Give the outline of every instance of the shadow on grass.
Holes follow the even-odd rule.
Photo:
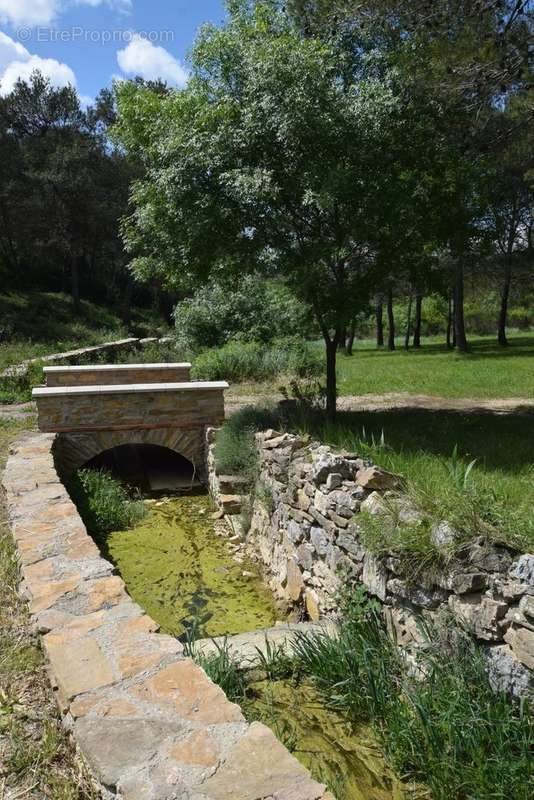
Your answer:
[[[339,412],[336,423],[327,423],[322,415],[314,415],[306,420],[306,427],[311,434],[334,444],[342,444],[348,433],[360,438],[364,432],[367,439],[379,441],[383,432],[386,445],[395,450],[414,453],[423,451],[448,458],[457,444],[460,457],[477,460],[478,465],[490,470],[499,469],[510,472],[519,471],[529,464],[534,464],[534,414],[516,415],[498,415],[490,413],[460,413],[452,411],[429,411],[418,409],[394,409],[377,412]]]

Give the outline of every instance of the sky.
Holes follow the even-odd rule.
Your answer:
[[[187,80],[187,55],[199,26],[205,22],[221,23],[224,18],[224,0],[0,0],[0,95],[8,94],[18,77],[27,78],[35,68],[48,75],[54,85],[61,86],[71,83],[76,87],[84,105],[90,104],[101,88],[110,85],[113,79],[141,76],[147,79],[160,78],[175,86],[183,86]]]

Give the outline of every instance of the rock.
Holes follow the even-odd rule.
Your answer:
[[[317,526],[312,526],[310,533],[310,539],[316,553],[320,556],[325,556],[331,540],[326,534],[324,530]]]
[[[214,512],[210,515],[212,520],[219,520],[223,518],[224,516],[224,512],[222,509],[218,509],[220,510]]]
[[[382,497],[378,492],[374,491],[361,503],[360,510],[368,514],[374,515],[387,514],[387,509]]]
[[[367,490],[391,490],[400,488],[402,484],[402,480],[399,476],[395,475],[375,466],[370,467],[358,470],[356,477],[356,484]]]
[[[304,588],[304,584],[301,572],[297,564],[292,558],[287,561],[286,589],[289,599],[295,602],[299,601]]]
[[[297,550],[297,560],[299,565],[305,570],[311,570],[313,563],[313,557],[314,549],[312,545],[308,543],[300,544]]]
[[[448,601],[452,613],[464,626],[479,638],[489,641],[495,641],[503,638],[503,621],[508,609],[507,604],[480,594],[459,595],[451,594]]]
[[[330,570],[334,573],[336,573],[338,565],[343,557],[343,553],[339,548],[332,544],[329,544],[326,556],[326,562]]]
[[[447,521],[443,521],[436,524],[431,528],[430,538],[433,544],[438,548],[447,548],[453,545],[457,537],[457,533]]]
[[[316,486],[318,486],[325,483],[330,474],[342,475],[342,479],[354,478],[354,465],[349,462],[346,458],[334,454],[326,449],[319,448],[320,452],[319,457],[315,461],[312,475],[312,479]]]
[[[312,621],[319,621],[320,617],[320,603],[319,598],[316,592],[311,589],[307,589],[305,595],[305,603],[307,612],[309,616]]]
[[[515,657],[509,644],[490,646],[487,651],[489,681],[494,691],[503,691],[517,698],[531,696],[534,691],[534,679],[531,672]]]
[[[329,498],[331,508],[333,507],[338,515],[351,519],[360,508],[361,504],[365,498],[365,492],[362,487],[353,487],[347,491],[341,491],[337,490],[330,493]]]
[[[534,621],[534,596],[530,595],[526,595],[520,601],[519,606],[519,610],[529,621]]]
[[[337,488],[342,485],[343,480],[343,476],[339,473],[332,473],[327,476],[326,482],[326,487],[329,492]]]
[[[534,670],[534,632],[526,628],[513,625],[509,628],[504,637],[504,639],[511,647],[515,657],[530,670]]]
[[[495,546],[488,543],[481,538],[469,547],[468,556],[468,562],[478,569],[490,572],[505,572],[509,570],[512,560],[508,551],[504,548]]]
[[[290,542],[294,544],[297,544],[303,540],[304,536],[303,530],[299,524],[295,521],[291,519],[287,522],[286,534]]]
[[[298,489],[297,494],[297,502],[298,508],[304,511],[308,511],[311,504],[310,498],[303,489]]]
[[[236,515],[241,512],[242,504],[242,500],[241,496],[235,495],[219,495],[219,503],[225,515]]]
[[[354,527],[350,527],[345,531],[339,531],[336,541],[336,544],[352,556],[358,561],[362,561],[365,555],[365,551],[359,542],[357,532]]]
[[[218,478],[219,490],[221,494],[238,495],[245,493],[247,491],[249,483],[248,479],[242,476],[234,475],[220,475]]]
[[[440,589],[426,589],[416,586],[410,586],[407,582],[397,578],[393,578],[387,582],[387,591],[392,594],[417,606],[428,609],[434,609],[446,602],[448,597],[447,593]]]
[[[534,592],[534,554],[523,554],[513,564],[509,572],[512,577],[527,585],[533,594]]]
[[[478,572],[476,573],[455,573],[451,576],[450,585],[452,591],[459,595],[482,591],[488,587],[489,580],[487,574]]]
[[[332,504],[329,495],[324,494],[319,489],[315,493],[314,500],[313,502],[315,507],[322,515],[326,516]],[[313,510],[311,513],[313,514]]]
[[[372,556],[367,554],[364,558],[363,565],[362,582],[368,592],[378,597],[380,600],[385,601],[386,597],[387,575],[387,571],[383,565],[376,559]]]
[[[412,611],[406,608],[400,607],[386,607],[384,611],[386,623],[389,635],[401,648],[408,648],[421,645],[427,642],[422,632],[420,624],[420,618]]]

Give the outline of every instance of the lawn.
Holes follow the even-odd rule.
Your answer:
[[[470,352],[464,355],[449,351],[441,339],[427,340],[419,350],[404,351],[399,341],[397,350],[393,352],[383,349],[377,350],[375,343],[370,341],[360,341],[355,344],[354,355],[350,357],[340,353],[338,359],[338,390],[340,395],[384,394],[398,392],[432,395],[450,398],[505,398],[509,397],[534,398],[534,335],[513,335],[508,348],[500,348],[493,337],[472,338]]]

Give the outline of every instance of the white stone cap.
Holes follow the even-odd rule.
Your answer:
[[[87,386],[79,386],[41,387],[33,389],[32,397],[36,398],[61,396],[115,394],[161,392],[215,391],[229,389],[229,384],[225,381],[194,381],[192,382],[138,384]]]
[[[43,367],[43,373],[66,373],[73,372],[96,371],[139,369],[158,369],[181,368],[190,368],[192,364],[188,362],[176,363],[163,363],[124,364],[110,365],[111,364],[99,365],[67,366],[59,366]]]

